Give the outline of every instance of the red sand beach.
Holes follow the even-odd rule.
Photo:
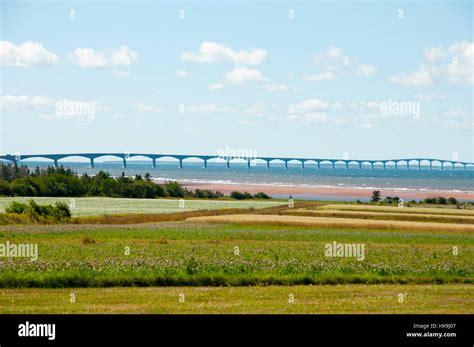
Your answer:
[[[285,197],[291,195],[298,197],[323,197],[327,199],[333,198],[338,200],[343,199],[366,199],[370,197],[374,188],[334,187],[320,187],[294,186],[254,184],[237,184],[207,183],[182,182],[183,186],[191,190],[198,189],[207,189],[215,191],[220,191],[226,195],[233,191],[246,191],[250,193],[264,192],[272,196]],[[431,196],[436,196],[453,197],[460,200],[474,200],[474,192],[449,191],[407,190],[402,190],[386,189],[380,188],[383,196],[397,196],[404,199],[422,199]]]

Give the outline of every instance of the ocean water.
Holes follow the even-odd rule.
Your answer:
[[[388,168],[384,171],[380,166],[371,171],[370,167],[361,169],[355,166],[346,170],[345,166],[336,166],[334,171],[331,166],[322,165],[320,170],[314,165],[306,165],[306,169],[302,169],[301,165],[289,165],[287,170],[282,163],[272,163],[269,170],[264,164],[248,167],[246,163],[231,163],[229,169],[223,162],[208,162],[208,167],[204,168],[202,162],[183,162],[183,168],[179,168],[178,162],[165,162],[157,161],[157,167],[153,168],[150,161],[130,161],[127,162],[127,168],[123,168],[121,161],[96,162],[94,168],[90,167],[89,163],[81,162],[60,162],[60,164],[71,168],[79,174],[83,173],[94,174],[101,170],[107,171],[114,176],[119,176],[123,172],[128,176],[149,173],[154,179],[176,180],[181,182],[243,184],[266,184],[286,186],[319,187],[344,187],[389,190],[412,190],[423,191],[427,190],[444,191],[474,192],[474,169],[464,170],[460,167],[442,169],[437,167],[430,171],[428,167],[423,167],[420,171],[416,165],[407,170],[405,166],[398,169]],[[37,166],[44,167],[52,164],[49,162],[26,161],[22,163],[32,168]]]

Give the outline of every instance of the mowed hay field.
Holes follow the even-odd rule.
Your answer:
[[[50,289],[0,289],[0,312],[21,314],[84,313],[121,313],[125,314],[136,313],[171,314],[214,314],[218,313],[241,314],[370,314],[392,313],[401,314],[472,314],[474,310],[474,287],[470,285],[447,285],[369,285],[307,286],[199,287],[100,288]],[[75,296],[75,302],[71,304],[70,299],[72,292]]]

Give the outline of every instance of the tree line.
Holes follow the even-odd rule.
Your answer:
[[[95,175],[91,176],[86,173],[79,175],[69,168],[59,167],[49,167],[42,169],[38,167],[32,171],[26,167],[2,163],[0,167],[0,195],[7,196],[29,196],[66,197],[99,196],[131,198],[187,197],[209,199],[226,197],[219,191],[197,189],[193,191],[187,189],[175,181],[169,181],[162,184],[158,184],[152,181],[150,174],[146,173],[144,176],[126,177],[124,173],[119,177],[112,177],[108,172],[100,171]],[[254,195],[248,193],[232,192],[230,197],[237,199],[269,199],[270,197],[264,193],[258,193]]]

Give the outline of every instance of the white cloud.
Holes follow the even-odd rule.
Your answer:
[[[474,42],[462,41],[457,41],[452,44],[447,48],[451,55],[451,59],[446,68],[446,74],[449,81],[455,83],[459,82],[461,83],[474,84]]]
[[[271,93],[276,92],[283,92],[288,91],[288,87],[287,86],[283,84],[273,83],[269,82],[271,83],[267,83],[263,85],[264,90]]]
[[[17,111],[24,108],[30,108],[28,107],[34,108],[38,110],[55,106],[55,100],[51,98],[40,96],[32,96],[34,97],[24,96],[4,95],[0,97],[0,108],[5,109],[11,111]]]
[[[216,104],[205,104],[201,105],[197,105],[185,106],[184,108],[184,112],[187,113],[203,114],[222,113],[232,113],[237,112],[237,109],[229,107],[214,105]]]
[[[138,59],[138,54],[127,47],[123,45],[115,49],[109,49],[95,50],[91,48],[77,48],[71,56],[71,60],[75,63],[84,68],[105,68],[121,66],[127,67],[129,66]]]
[[[250,65],[255,65],[263,63],[266,59],[267,53],[265,49],[251,48],[247,51],[243,50],[237,51],[226,45],[214,42],[208,42],[206,41],[201,43],[200,47],[197,53],[189,52],[183,52],[180,57],[184,61],[189,61],[201,63],[213,63],[224,62],[233,63],[238,62],[239,64]]]
[[[443,95],[434,95],[424,94],[418,93],[416,96],[417,99],[422,100],[430,101],[437,100],[444,100],[447,98]]]
[[[253,122],[246,120],[241,120],[237,121],[238,126],[239,125],[248,126],[255,126],[257,125]]]
[[[425,56],[428,61],[432,62],[445,58],[447,53],[446,52],[442,47],[431,47],[425,49]]]
[[[334,79],[334,73],[330,71],[327,72],[319,73],[318,73],[311,75],[306,76],[305,79],[311,81],[323,81],[330,80]]]
[[[220,83],[213,83],[208,86],[208,89],[212,91],[219,90],[223,89],[224,87],[224,85]]]
[[[29,41],[19,45],[15,45],[8,41],[0,41],[0,61],[2,65],[9,66],[29,67],[54,65],[60,61],[56,54],[50,52],[44,48],[42,43],[38,43]]]
[[[183,69],[179,69],[177,70],[176,71],[176,76],[180,78],[186,78],[188,77],[188,73],[187,70]]]
[[[333,62],[341,60],[343,51],[341,48],[337,48],[337,47],[332,46],[328,48],[326,52],[314,56],[313,61],[316,65],[323,64],[321,63]]]
[[[452,83],[465,84],[474,84],[474,42],[466,41],[455,41],[446,48],[440,47],[431,47],[425,49],[425,63],[421,65],[420,69],[413,73],[392,76],[388,81],[408,86],[422,87],[431,85],[436,80],[446,80]]]
[[[365,64],[360,64],[356,72],[356,74],[357,74],[363,77],[372,77],[376,75],[378,68],[377,66]]]
[[[429,69],[425,66],[421,66],[419,70],[413,73],[408,74],[396,75],[391,76],[389,79],[390,83],[399,84],[406,86],[421,87],[430,86],[433,82],[433,71]]]
[[[305,101],[297,104],[296,105],[296,110],[300,110],[305,112],[307,111],[320,110],[325,109],[329,106],[329,102],[325,102],[319,99],[309,99]]]
[[[225,77],[227,82],[233,84],[244,84],[251,81],[257,81],[261,82],[266,80],[263,75],[259,70],[255,69],[250,69],[246,67],[236,67],[231,71],[227,73]]]
[[[158,113],[163,112],[163,110],[159,107],[151,106],[144,103],[139,102],[132,105],[135,109],[141,112]]]
[[[112,69],[111,74],[118,77],[126,77],[131,75],[131,71],[129,70],[123,71],[113,70]]]

